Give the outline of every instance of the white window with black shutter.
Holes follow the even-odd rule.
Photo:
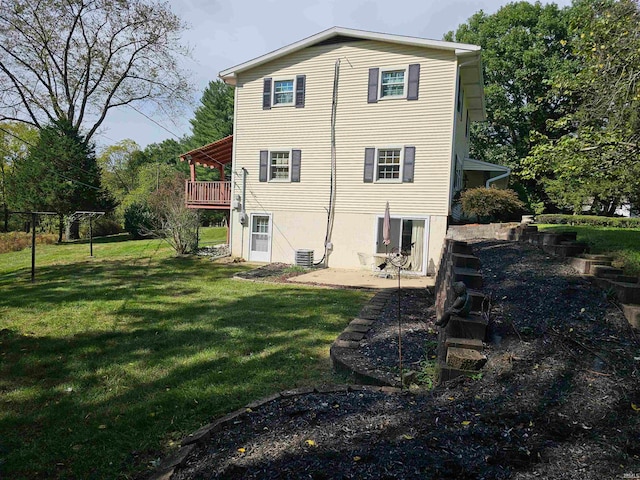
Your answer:
[[[415,150],[414,146],[391,146],[387,147],[373,147],[365,148],[364,170],[363,181],[366,183],[412,183],[414,180]]]
[[[263,79],[263,109],[267,110],[273,107],[294,106],[297,108],[303,108],[305,104],[306,75],[295,75],[297,76],[273,78],[268,77]]]
[[[272,150],[261,150],[259,158],[259,182],[300,182],[301,172],[301,150],[297,149],[274,149]]]
[[[420,64],[411,64],[411,65],[399,67],[370,68],[368,78],[368,103],[375,103],[381,100],[396,99],[417,100],[419,93]]]

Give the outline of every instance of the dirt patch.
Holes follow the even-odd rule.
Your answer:
[[[287,283],[289,279],[306,273],[310,270],[282,263],[271,263],[249,271],[237,274],[236,277],[248,280],[273,282],[278,283]]]
[[[412,394],[392,395],[369,390],[317,393],[278,399],[245,413],[200,444],[171,478],[181,479],[210,478],[419,479],[616,479],[640,475],[640,345],[620,311],[602,293],[565,264],[528,245],[491,241],[473,243],[475,253],[481,260],[486,290],[492,299],[487,365],[475,379],[459,378],[433,390]],[[396,354],[393,346],[394,306],[390,301],[380,323],[368,338],[369,357],[386,370],[394,368]],[[401,298],[402,317],[426,333],[416,344],[429,342],[433,314],[423,298]]]

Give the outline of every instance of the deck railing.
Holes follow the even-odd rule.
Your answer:
[[[189,205],[214,206],[230,206],[231,202],[231,181],[192,181],[186,180],[185,194],[186,204]]]

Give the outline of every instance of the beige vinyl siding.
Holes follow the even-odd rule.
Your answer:
[[[247,211],[294,211],[325,212],[329,199],[331,119],[331,109],[335,62],[340,59],[336,136],[337,154],[337,174],[336,213],[366,213],[383,212],[386,201],[390,201],[392,213],[400,215],[448,215],[450,168],[455,100],[456,59],[452,52],[367,41],[359,41],[334,45],[311,47],[243,73],[238,78],[234,145],[236,173],[244,166],[247,170]],[[364,147],[407,146],[416,146],[414,183],[363,183]],[[405,67],[414,63],[421,63],[419,100],[383,99],[374,104],[367,103],[368,68]],[[279,183],[259,182],[259,150],[293,148],[302,150],[300,183]],[[276,79],[293,78],[297,75],[306,75],[305,108],[273,107],[269,110],[262,110],[263,78],[270,77]],[[241,181],[236,181],[234,194],[240,193]]]
[[[465,136],[466,130],[466,119],[468,108],[468,104],[465,91],[463,97],[461,114],[458,114],[457,109],[454,104],[455,114],[455,119],[456,125],[455,129],[454,152],[451,167],[451,180],[450,191],[453,192],[453,180],[455,172],[455,155],[457,155],[460,162],[463,162],[465,158],[469,157],[470,134],[471,126],[469,129],[469,136]]]

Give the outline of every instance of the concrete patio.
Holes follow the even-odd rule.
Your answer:
[[[329,268],[315,270],[309,273],[297,276],[291,279],[292,282],[324,285],[378,289],[393,289],[398,287],[398,278],[385,278],[377,276],[374,272],[363,270],[354,270]],[[403,275],[400,282],[402,288],[423,288],[435,286],[435,277],[413,276],[407,276]]]

